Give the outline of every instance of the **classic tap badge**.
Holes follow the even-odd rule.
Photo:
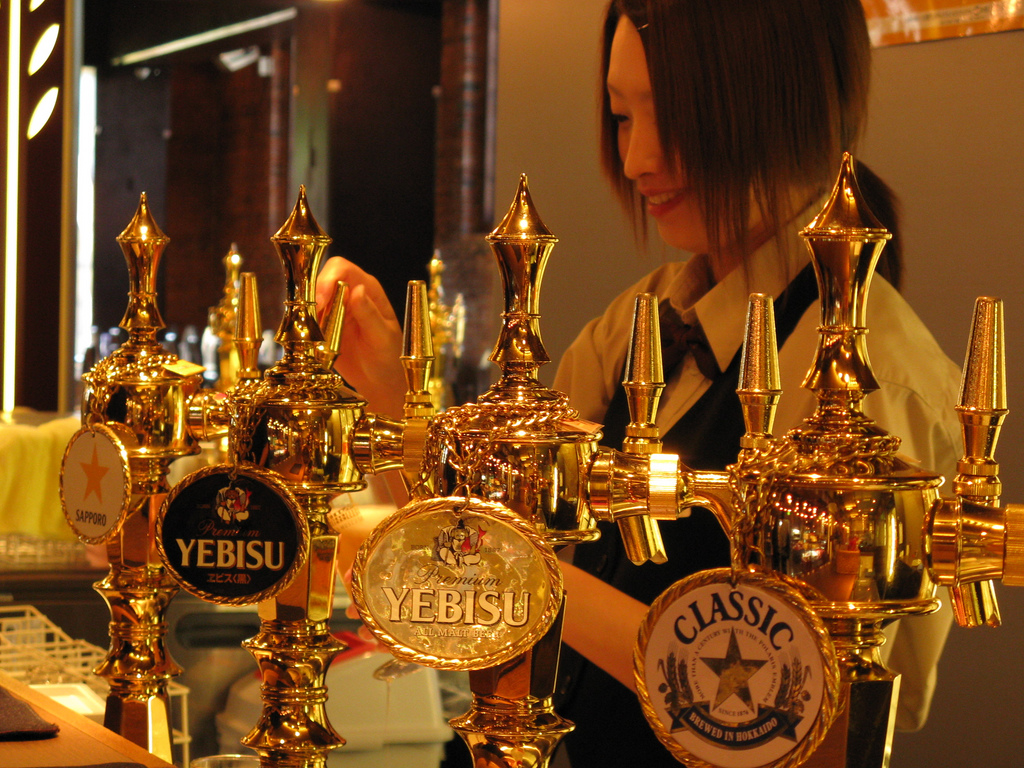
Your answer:
[[[134,439],[125,428],[99,424],[83,426],[71,439],[63,455],[60,478],[60,495],[64,514],[69,524],[81,541],[92,544],[101,543],[120,529],[130,504],[132,482],[126,442],[134,446]]]
[[[268,599],[287,586],[304,562],[309,548],[309,532],[298,502],[281,481],[268,471],[254,466],[219,466],[202,468],[183,478],[170,493],[161,509],[157,526],[157,546],[163,563],[185,590],[207,601],[225,604],[249,604]]]
[[[834,718],[839,687],[837,658],[826,629],[800,593],[779,579],[755,573],[718,569],[697,573],[674,584],[654,602],[640,631],[634,658],[636,683],[645,715],[661,742],[680,760],[689,765],[752,768],[798,765],[817,747]]]
[[[437,668],[469,670],[494,666],[513,658],[533,646],[554,622],[562,599],[561,573],[553,550],[533,528],[502,504],[461,497],[443,497],[411,502],[378,526],[359,549],[353,569],[352,597],[367,627],[399,658]]]

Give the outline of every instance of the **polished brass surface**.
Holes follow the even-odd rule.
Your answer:
[[[222,471],[231,472],[231,467],[262,473],[285,488],[296,501],[308,533],[301,546],[306,550],[296,573],[275,586],[272,596],[259,602],[260,632],[244,644],[256,659],[262,682],[263,714],[243,742],[258,752],[264,765],[317,767],[325,765],[328,752],[344,742],[327,720],[325,676],[331,659],[346,646],[331,635],[328,624],[333,606],[337,536],[328,529],[326,518],[333,495],[362,489],[366,484],[349,447],[355,424],[363,416],[365,401],[349,388],[331,368],[338,351],[341,330],[343,286],[335,290],[335,303],[326,311],[324,335],[316,318],[313,282],[329,238],[317,224],[302,188],[291,214],[271,239],[283,263],[286,279],[286,300],[283,320],[275,338],[283,347],[283,358],[260,377],[256,364],[259,345],[258,304],[253,276],[244,275],[236,302],[235,334],[238,363],[236,383],[222,400],[195,400],[191,424],[209,425],[206,434],[227,428],[229,462]],[[186,487],[200,475],[195,472],[181,481]]]
[[[954,510],[945,515],[958,520],[929,537],[921,536],[939,503],[940,476],[910,464],[899,455],[899,441],[863,413],[863,398],[879,387],[868,360],[866,307],[870,277],[889,234],[866,207],[855,176],[853,158],[846,155],[835,186],[822,211],[803,232],[818,279],[821,313],[818,345],[803,386],[815,393],[817,408],[801,425],[779,438],[771,436],[775,408],[781,394],[771,299],[757,294],[751,296],[738,392],[746,426],[737,462],[722,473],[680,470],[681,506],[702,505],[711,509],[732,541],[733,567],[738,576],[752,571],[799,584],[814,611],[826,624],[836,656],[845,707],[832,729],[808,736],[799,761],[812,765],[860,765],[881,768],[888,765],[898,683],[881,662],[882,627],[898,618],[935,611],[936,576],[929,560],[930,540],[961,553],[964,528]]]
[[[1000,508],[1001,485],[994,453],[1002,423],[1006,415],[1005,364],[1002,301],[981,296],[976,302],[957,411],[962,427],[965,453],[958,463],[954,486],[955,497],[942,500],[933,507],[927,523],[926,537],[930,566],[940,583],[949,586],[956,619],[963,626],[998,626],[1000,618],[992,581],[999,580],[1014,586],[1024,586],[1024,519],[1020,505],[1010,504]]]
[[[755,567],[798,580],[811,589],[811,605],[826,622],[838,655],[842,681],[851,708],[836,728],[848,727],[847,750],[854,749],[853,733],[861,734],[875,713],[853,709],[857,701],[871,701],[874,707],[884,706],[877,696],[860,695],[863,687],[893,679],[877,656],[881,626],[899,617],[929,612],[938,607],[921,532],[931,506],[937,501],[942,478],[908,464],[898,455],[899,438],[886,432],[862,412],[863,397],[879,387],[870,367],[866,341],[866,312],[868,288],[874,266],[889,235],[863,203],[850,156],[846,156],[831,196],[823,209],[803,232],[818,278],[821,312],[818,347],[803,386],[813,391],[818,402],[814,413],[784,437],[766,442],[765,424],[771,425],[763,403],[747,411],[748,435],[733,473],[741,503],[731,524],[737,567]],[[756,374],[754,386],[740,381],[741,402],[756,393],[763,397],[776,397],[771,372]],[[892,719],[871,740],[890,743]],[[887,765],[888,751],[867,759],[866,765]],[[758,332],[751,331],[747,342],[763,349]],[[896,702],[886,700],[884,711],[894,711]],[[752,315],[763,299],[752,297]],[[755,327],[765,328],[765,320],[751,319]]]
[[[837,656],[843,689],[841,715],[806,758],[806,766],[888,766],[899,679],[881,663],[882,628],[896,619],[934,611],[936,584],[948,585],[957,621],[964,626],[997,626],[1000,620],[992,580],[1024,584],[1024,513],[1014,504],[1000,509],[998,467],[993,455],[1006,410],[1001,302],[987,298],[978,299],[958,408],[965,448],[953,482],[954,498],[939,498],[940,476],[907,463],[899,453],[900,440],[863,414],[863,398],[879,386],[869,363],[866,339],[868,285],[880,252],[889,235],[862,201],[851,156],[846,155],[832,193],[823,210],[802,233],[811,252],[821,299],[820,341],[803,385],[815,393],[817,405],[812,416],[780,438],[771,437],[771,426],[779,389],[771,303],[766,296],[752,295],[738,391],[747,428],[737,462],[724,473],[694,472],[683,467],[679,481],[683,505],[699,504],[710,507],[732,540],[734,572],[760,571],[801,584],[811,605],[827,626]]]
[[[464,715],[449,721],[469,747],[474,766],[541,768],[548,764],[561,739],[574,728],[573,724],[555,712],[552,702],[560,646],[564,601],[557,618],[545,635],[526,652],[505,663],[469,673],[473,700],[470,710]]]
[[[171,461],[200,451],[186,424],[187,400],[200,387],[202,369],[165,352],[156,337],[164,325],[157,305],[155,286],[160,257],[169,240],[153,219],[144,193],[132,221],[117,239],[128,265],[130,283],[129,302],[120,326],[128,331],[128,340],[84,376],[83,424],[88,425],[114,425],[124,431],[132,484],[132,499],[125,520],[106,540],[110,571],[95,587],[110,607],[110,649],[95,672],[110,682],[104,725],[168,761],[172,759],[167,689],[168,680],[182,671],[167,654],[165,610],[179,588],[167,575],[156,552],[153,526],[159,506],[168,490],[167,474]]]

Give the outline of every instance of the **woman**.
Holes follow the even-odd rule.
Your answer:
[[[813,409],[813,396],[799,387],[816,347],[818,308],[807,252],[797,233],[820,208],[838,170],[842,151],[855,149],[866,107],[871,52],[859,0],[612,0],[604,25],[602,145],[605,170],[643,237],[650,220],[666,244],[698,254],[686,261],[666,264],[615,299],[604,314],[587,325],[562,360],[555,382],[585,418],[606,424],[605,442],[618,447],[626,420],[620,385],[635,294],[654,291],[661,299],[664,344],[682,351],[674,363],[666,349],[666,386],[658,419],[667,446],[695,469],[720,469],[737,457],[742,424],[735,392],[747,297],[752,290],[775,296],[784,395],[776,421],[776,433],[794,426]],[[693,569],[727,564],[727,541],[710,515],[695,511],[691,518],[662,526],[670,562],[638,568],[627,562],[613,528],[599,542],[578,547],[574,565],[563,566],[569,596],[563,638],[590,663],[565,655],[560,712],[578,724],[565,743],[574,766],[676,764],[644,721],[632,689],[632,646],[647,604],[666,587]],[[958,373],[894,288],[899,282],[898,237],[882,254],[884,258],[870,292],[870,357],[882,389],[866,400],[866,412],[903,440],[904,450],[930,468],[952,468],[958,457],[958,426],[953,415]],[[343,278],[352,286],[342,349],[367,353],[349,358],[341,372],[379,411],[399,413],[401,392],[382,391],[380,382],[402,382],[397,360],[398,323],[376,281],[346,261],[330,260],[319,286]],[[905,673],[899,725],[916,728],[927,712],[935,663],[949,625],[948,613],[937,618],[905,620],[889,663]],[[885,186],[861,165],[857,173],[875,214],[895,233],[894,203]],[[681,341],[699,320],[707,340],[695,345]]]

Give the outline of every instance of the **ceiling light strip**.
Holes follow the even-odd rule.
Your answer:
[[[294,7],[263,16],[218,28],[113,58],[112,65],[119,66],[138,64],[158,57],[167,55],[248,32],[273,26],[296,18],[298,12]]]

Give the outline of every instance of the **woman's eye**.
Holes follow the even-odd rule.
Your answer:
[[[618,125],[622,125],[630,120],[627,115],[621,114],[613,113],[611,117],[613,122]]]

